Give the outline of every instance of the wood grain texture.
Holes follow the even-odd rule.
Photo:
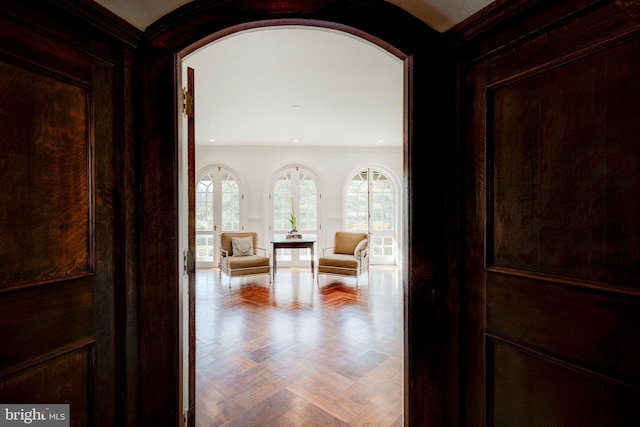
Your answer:
[[[3,310],[0,310],[0,325],[2,326],[4,347],[1,354],[0,375],[7,374],[31,365],[47,355],[72,343],[89,339],[92,333],[93,312],[92,308],[93,292],[90,281],[85,279],[41,287],[36,294],[29,288],[14,291],[2,295]]]
[[[91,233],[90,214],[92,207],[89,183],[91,173],[89,169],[90,159],[89,122],[87,92],[84,88],[4,62],[0,62],[0,74],[7,77],[0,81],[0,91],[3,104],[12,106],[1,123],[0,130],[7,142],[3,147],[0,173],[4,178],[5,191],[0,192],[0,204],[6,208],[0,211],[0,220],[5,230],[0,245],[0,288],[43,281],[73,277],[90,273],[93,267],[90,240]]]
[[[196,275],[197,313],[196,421],[198,426],[257,426],[274,425],[289,426],[312,425],[360,426],[373,425],[379,427],[403,425],[402,378],[402,298],[399,269],[372,267],[368,277],[364,274],[357,288],[353,278],[333,280],[319,286],[307,269],[281,269],[274,284],[259,276],[235,279],[230,289],[225,281],[221,282],[216,269],[198,270]]]
[[[490,259],[500,266],[634,286],[640,271],[640,230],[637,220],[640,213],[640,180],[640,156],[634,137],[640,130],[638,121],[621,121],[620,116],[632,117],[640,114],[640,86],[637,77],[640,73],[640,62],[629,59],[640,54],[640,42],[636,40],[533,75],[491,90],[491,124],[493,171],[493,253]]]
[[[535,2],[518,12],[518,4],[493,28],[485,28],[460,44],[460,116],[466,161],[466,266],[460,299],[463,307],[461,338],[462,357],[462,395],[468,409],[463,419],[463,425],[595,425],[637,425],[640,349],[635,331],[640,329],[639,281],[640,251],[640,164],[637,144],[640,89],[637,77],[640,72],[638,2],[568,0],[560,2]]]
[[[578,282],[568,283],[559,283],[553,278],[540,279],[490,272],[487,278],[487,332],[555,357],[563,359],[631,386],[640,384],[640,370],[637,362],[640,358],[640,329],[632,326],[640,325],[640,294],[617,293],[607,289],[591,289]]]
[[[497,340],[489,343],[489,368],[492,380],[489,391],[492,406],[489,412],[494,415],[489,422],[492,426],[512,426],[517,419],[517,426],[528,427],[535,427],[543,425],[556,425],[581,427],[600,426],[635,426],[640,422],[640,394],[639,390],[581,370],[572,365],[563,364]]]
[[[135,410],[125,407],[124,399],[138,398],[137,390],[125,391],[124,383],[135,386],[137,363],[135,356],[138,340],[123,340],[127,333],[135,334],[135,322],[129,324],[128,319],[137,318],[137,304],[129,305],[127,289],[135,290],[135,281],[125,271],[122,253],[134,254],[129,263],[137,264],[137,252],[124,245],[135,233],[125,231],[135,207],[134,184],[121,177],[124,167],[120,153],[129,141],[124,119],[132,107],[125,107],[123,82],[132,76],[131,61],[126,65],[120,42],[98,33],[77,15],[68,12],[61,2],[42,2],[37,8],[12,0],[0,3],[0,68],[3,106],[0,110],[0,173],[4,179],[0,194],[0,314],[0,328],[4,344],[0,352],[0,401],[59,403],[71,404],[72,426],[102,426],[125,425]],[[127,371],[121,367],[125,360],[135,369]],[[119,221],[126,214],[129,221]]]
[[[0,376],[0,394],[3,404],[41,404],[64,403],[70,405],[70,426],[75,427],[82,427],[94,424],[92,412],[90,407],[95,398],[93,391],[94,387],[91,374],[94,356],[92,342],[78,342],[68,348],[63,348],[30,367],[7,376]]]

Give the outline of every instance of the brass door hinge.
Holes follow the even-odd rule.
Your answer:
[[[183,274],[186,275],[195,273],[195,255],[194,251],[185,250],[183,253]]]
[[[194,101],[193,94],[189,92],[186,88],[183,88],[183,114],[189,117],[193,117],[194,113]]]

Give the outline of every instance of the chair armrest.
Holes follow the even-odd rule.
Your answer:
[[[330,246],[332,247],[327,247],[322,249],[322,256],[325,256],[325,252],[331,249],[333,254],[333,248],[334,250],[335,246]]]
[[[221,248],[220,251],[221,249],[221,253],[224,257],[228,257],[229,255],[228,256],[228,251],[224,249]]]
[[[266,249],[261,247],[255,247],[256,250],[259,250],[263,252],[263,256],[269,257],[270,259],[271,254],[269,253],[267,253]]]

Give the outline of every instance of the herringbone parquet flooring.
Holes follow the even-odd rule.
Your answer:
[[[355,279],[321,275],[319,287],[309,270],[280,268],[272,285],[266,276],[234,278],[229,288],[227,277],[223,275],[221,284],[216,269],[198,270],[196,277],[196,424],[201,427],[222,426],[402,426],[402,315],[403,311],[401,277],[399,268],[371,268],[369,275],[363,274],[356,289]]]

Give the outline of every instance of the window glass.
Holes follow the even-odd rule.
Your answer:
[[[236,231],[240,230],[240,193],[238,184],[234,177],[228,173],[224,172],[221,175],[221,192],[222,198],[221,203],[222,211],[221,226],[223,231]]]
[[[370,251],[371,257],[369,261],[373,264],[395,263],[396,231],[396,208],[395,203],[396,197],[395,188],[392,181],[382,172],[374,169],[365,169],[353,176],[347,186],[346,203],[346,225],[348,230],[359,231],[367,231],[371,237]]]
[[[317,238],[318,228],[318,207],[319,191],[312,174],[299,167],[293,167],[276,180],[273,191],[273,230],[274,236],[278,235],[282,236],[292,230],[291,217],[293,208],[297,231],[307,238]],[[276,254],[278,262],[284,262],[288,265],[302,265],[301,262],[308,262],[311,258],[311,250],[306,249],[279,249]]]
[[[386,176],[375,170],[372,174],[373,178],[372,185],[372,230],[393,230],[394,194],[393,185]]]
[[[314,180],[309,176],[303,173],[300,173],[299,180],[298,214],[297,216],[298,228],[302,230],[315,230],[317,227],[317,189]]]
[[[368,185],[367,172],[366,170],[354,176],[348,186],[347,193],[347,229],[355,231],[364,231],[368,230]]]
[[[214,223],[213,210],[213,179],[209,173],[207,176],[198,182],[196,189],[195,213],[196,217],[196,231],[212,231]]]
[[[290,230],[290,225],[289,220],[291,209],[291,202],[292,198],[291,189],[291,173],[286,173],[277,180],[274,190],[274,230]]]
[[[236,178],[229,172],[219,167],[216,171],[208,173],[199,180],[196,186],[195,215],[196,221],[196,261],[203,262],[215,262],[214,252],[216,233],[222,231],[239,231],[241,226],[240,221],[240,210],[241,192]]]

